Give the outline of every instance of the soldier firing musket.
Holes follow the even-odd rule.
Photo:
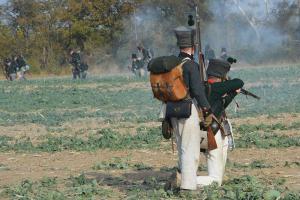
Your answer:
[[[230,104],[236,95],[241,92],[241,90],[244,84],[242,80],[238,79],[228,80],[226,81],[227,74],[229,71],[232,63],[226,60],[220,59],[211,59],[206,72],[205,64],[201,46],[200,19],[197,5],[195,5],[196,18],[196,22],[195,24],[192,14],[189,16],[188,25],[193,26],[196,24],[196,28],[197,41],[196,46],[199,54],[198,59],[200,65],[201,77],[201,82],[206,81],[204,74],[207,75],[207,96],[213,114],[211,123],[206,124],[202,124],[201,129],[203,130],[207,130],[207,137],[202,140],[200,147],[205,152],[208,165],[208,176],[197,176],[197,184],[201,186],[209,185],[216,181],[220,185],[222,184],[227,157],[227,152],[228,148],[233,149],[234,147],[234,142],[232,134],[232,127],[230,122],[227,118],[225,111],[226,107]]]
[[[240,94],[247,95],[245,96],[250,96],[258,100],[260,100],[260,97],[254,94],[249,91],[246,90],[242,88],[240,92]],[[238,62],[237,61],[235,58],[229,57],[227,58],[227,62],[229,62],[231,64]],[[226,79],[227,80],[231,80],[231,77],[228,76]]]

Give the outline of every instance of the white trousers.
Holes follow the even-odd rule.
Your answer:
[[[200,140],[206,132],[200,130],[198,113],[195,106],[192,104],[192,111],[191,116],[187,119],[180,119],[172,118],[172,124],[176,138],[177,147],[179,159],[178,163],[181,174],[181,189],[193,190],[197,190],[197,172],[199,163],[200,151]]]
[[[21,70],[17,72],[17,76],[18,80],[24,80],[25,79],[25,75],[24,71]]]
[[[219,130],[215,136],[215,137],[218,148],[214,150],[210,151],[206,154],[208,171],[208,176],[198,176],[197,179],[197,184],[201,186],[206,186],[212,184],[213,182],[217,182],[220,186],[222,183],[223,178],[225,171],[225,167],[227,159],[228,141],[228,137],[223,137],[220,131]]]

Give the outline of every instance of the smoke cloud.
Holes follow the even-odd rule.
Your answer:
[[[236,56],[241,60],[253,64],[264,62],[271,62],[276,60],[282,49],[287,47],[285,45],[289,37],[282,28],[275,26],[276,21],[278,5],[283,1],[277,0],[250,0],[230,0],[228,1],[211,1],[209,8],[213,14],[214,18],[213,22],[206,27],[203,40],[212,47],[216,51],[216,55],[220,55],[220,50],[223,46],[227,48],[229,55]],[[296,1],[290,0],[285,2],[289,7]],[[296,26],[297,19],[289,26]]]
[[[276,24],[278,15],[278,6],[283,0],[209,0],[209,9],[213,17],[211,21],[203,23],[202,30],[202,40],[203,48],[208,43],[215,51],[216,56],[219,57],[221,48],[223,47],[227,48],[228,54],[237,58],[240,62],[244,62],[252,64],[259,64],[265,62],[272,62],[282,58],[286,52],[287,46],[287,41],[291,38],[289,34]],[[126,29],[122,37],[125,45],[117,52],[119,60],[126,60],[130,62],[131,54],[137,51],[137,45],[142,44],[144,47],[153,49],[156,56],[177,54],[176,42],[173,29],[180,25],[186,25],[188,15],[193,13],[190,8],[185,7],[186,10],[182,11],[183,15],[179,18],[168,17],[168,10],[162,8],[158,6],[149,6],[149,4],[138,7],[130,17],[124,20],[124,24]],[[290,27],[299,27],[299,17],[291,15],[288,21]],[[287,7],[297,3],[293,0],[285,1]]]

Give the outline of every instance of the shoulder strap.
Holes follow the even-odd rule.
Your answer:
[[[188,57],[187,57],[183,59],[182,62],[183,63],[187,62],[188,60],[192,60]]]
[[[211,84],[207,81],[205,83],[207,96],[208,98],[211,94]]]
[[[191,60],[191,59],[187,57],[181,60],[183,61],[179,64],[182,66],[188,61]]]

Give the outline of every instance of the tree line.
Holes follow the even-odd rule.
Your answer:
[[[0,59],[22,53],[32,67],[33,72],[37,73],[43,71],[54,73],[60,73],[68,64],[68,60],[70,49],[82,49],[92,64],[96,65],[106,60],[111,60],[125,68],[125,60],[138,43],[152,43],[160,52],[163,47],[165,52],[172,47],[164,48],[174,42],[172,29],[177,25],[186,23],[186,16],[193,11],[193,0],[107,0],[103,1],[95,0],[9,0],[4,4],[0,6]],[[224,8],[224,22],[218,23],[234,28],[227,28],[225,33],[215,37],[226,36],[226,42],[222,41],[222,45],[232,46],[237,56],[249,55],[255,53],[256,46],[247,45],[244,49],[239,46],[234,48],[235,39],[244,40],[234,33],[239,29],[251,29],[249,21],[240,13],[226,14],[231,4],[224,0],[199,0],[202,26],[206,27],[218,21],[218,13],[211,9],[212,2]],[[300,26],[295,26],[291,19],[300,13],[298,5],[294,3],[286,4],[282,1],[270,14],[273,19],[262,22],[265,26],[275,28],[288,37],[291,44],[287,46],[281,45],[282,49],[277,50],[272,49],[272,55],[280,54],[283,50],[287,58],[298,58],[298,44],[300,40],[299,32]],[[150,13],[150,19],[141,19],[141,14]],[[210,32],[205,32],[203,36],[209,38]],[[254,19],[253,15],[247,19]],[[138,39],[134,34],[139,35]],[[254,10],[256,5],[252,5]]]

